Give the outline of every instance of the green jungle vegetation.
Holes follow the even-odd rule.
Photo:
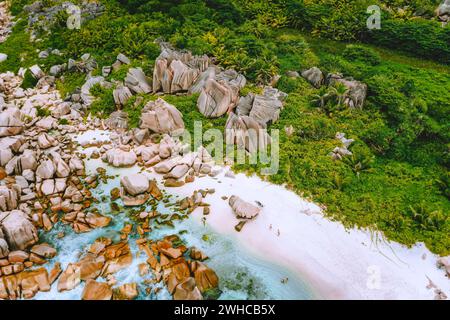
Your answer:
[[[240,95],[252,91],[256,92],[276,74],[282,75],[276,87],[289,94],[279,120],[268,129],[280,129],[280,168],[277,174],[266,177],[269,181],[287,186],[299,194],[325,206],[325,213],[349,227],[356,226],[382,231],[387,238],[409,245],[423,241],[434,253],[450,255],[450,25],[443,27],[433,14],[440,0],[377,0],[382,10],[382,30],[367,30],[367,8],[373,1],[355,0],[99,0],[106,8],[101,16],[82,24],[81,30],[71,30],[65,27],[67,15],[61,14],[48,31],[38,31],[40,41],[30,41],[27,14],[22,8],[34,0],[13,0],[11,10],[18,20],[7,42],[0,44],[0,52],[8,53],[9,59],[0,65],[0,72],[13,71],[39,63],[45,71],[52,65],[65,62],[70,58],[77,59],[84,53],[92,54],[100,66],[113,64],[118,53],[126,54],[132,61],[132,65],[142,67],[146,74],[152,74],[152,66],[160,51],[155,39],[164,39],[176,47],[190,50],[195,54],[206,54],[214,57],[221,66],[242,72],[250,82]],[[368,96],[363,110],[352,110],[342,105],[339,88],[314,88],[302,78],[289,78],[284,74],[290,70],[300,71],[315,65],[325,72],[338,72],[368,84]],[[187,129],[192,129],[194,120],[203,120],[206,128],[224,128],[226,117],[208,120],[197,111],[195,96],[164,96],[182,112]],[[115,108],[111,91],[97,87],[94,93],[98,98],[90,111],[106,118]],[[350,148],[354,155],[334,162],[328,154],[337,145],[336,132],[342,132],[356,141]],[[64,97],[84,82],[84,75],[66,72],[56,85]],[[129,113],[131,125],[137,126],[144,102],[157,97],[148,94],[138,106],[133,98],[124,109]],[[61,57],[52,55],[46,60],[38,60],[38,51],[47,48],[57,48],[65,54]],[[126,76],[127,66],[110,74],[109,79],[121,80]],[[258,173],[261,165],[246,165],[235,168],[250,173]],[[43,0],[45,6],[49,7],[63,1]],[[295,132],[289,137],[284,129],[291,125]]]

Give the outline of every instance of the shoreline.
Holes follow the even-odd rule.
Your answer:
[[[248,177],[241,173],[232,178],[225,177],[226,167],[216,178],[206,177],[197,178],[194,182],[177,188],[166,188],[166,190],[181,197],[190,196],[196,189],[215,188],[216,192],[208,197],[207,201],[210,205],[211,212],[206,218],[206,223],[217,233],[230,235],[256,256],[274,262],[291,270],[307,283],[322,299],[434,299],[434,288],[427,289],[430,280],[446,294],[450,294],[450,284],[443,271],[437,268],[436,263],[438,256],[433,254],[422,244],[417,244],[411,248],[384,239],[380,233],[354,229],[345,229],[342,224],[328,220],[317,205],[307,201],[283,187],[266,182],[255,176]],[[249,202],[260,201],[264,206],[259,216],[245,224],[241,232],[236,232],[234,227],[238,222],[228,204],[228,200],[221,199],[222,195],[229,197],[234,194]],[[200,224],[203,216],[201,210],[197,209],[191,214]]]

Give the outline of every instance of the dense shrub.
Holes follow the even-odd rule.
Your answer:
[[[372,49],[359,45],[348,45],[344,51],[343,52],[343,56],[347,59],[351,61],[358,61],[366,63],[373,65],[378,65],[381,61],[379,54]]]
[[[381,30],[372,30],[368,32],[366,41],[378,45],[403,51],[410,54],[435,60],[445,63],[450,64],[450,26],[443,28],[439,22],[420,19],[406,21],[396,20],[383,21]]]

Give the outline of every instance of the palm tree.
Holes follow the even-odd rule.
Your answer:
[[[313,102],[318,104],[320,108],[324,108],[326,104],[328,99],[330,96],[330,92],[328,88],[324,86],[323,86],[319,89],[318,93],[313,96],[314,97]]]
[[[347,86],[346,86],[342,83],[338,82],[337,81],[331,89],[333,93],[333,95],[335,95],[337,99],[338,106],[341,106],[343,103],[346,96],[347,96],[348,90]]]

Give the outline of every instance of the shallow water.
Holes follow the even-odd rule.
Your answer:
[[[237,241],[225,235],[217,234],[197,220],[190,217],[184,220],[174,221],[174,227],[165,226],[153,227],[147,238],[155,240],[160,239],[166,235],[178,234],[187,247],[195,246],[210,257],[205,263],[215,271],[219,278],[220,299],[315,299],[314,291],[296,275],[290,271],[270,261],[259,258],[249,252]],[[132,223],[126,208],[117,214],[110,213],[109,190],[120,186],[120,177],[129,174],[140,172],[141,168],[137,166],[129,168],[115,168],[104,163],[99,159],[86,159],[86,175],[96,172],[96,167],[102,167],[106,169],[106,174],[114,177],[105,184],[99,181],[97,188],[91,190],[95,198],[100,199],[105,196],[103,201],[95,205],[101,214],[113,217],[109,226],[91,231],[87,233],[77,234],[68,226],[64,225],[59,221],[49,233],[41,232],[41,239],[50,243],[57,248],[58,254],[47,266],[49,271],[56,261],[60,262],[64,271],[69,263],[78,261],[79,257],[88,246],[100,237],[109,237],[118,242],[120,235],[120,231],[126,223]],[[152,277],[151,273],[143,277],[139,276],[138,265],[145,262],[147,258],[143,252],[139,253],[134,237],[130,237],[129,243],[133,256],[133,264],[115,274],[117,285],[134,282],[138,283],[139,293],[138,299],[172,299],[162,283],[150,286],[162,288],[157,294],[152,293],[148,296],[144,289],[143,280]],[[84,285],[83,281],[78,287],[70,291],[59,293],[55,282],[50,292],[39,292],[34,299],[80,299]],[[107,140],[108,132],[98,130],[85,133],[75,138],[79,142],[87,140]],[[170,213],[171,209],[160,201],[157,209],[161,214]],[[85,154],[90,154],[96,147],[83,149]],[[151,178],[157,178],[152,172],[142,171]],[[57,236],[62,230],[65,234],[64,238],[58,240]],[[178,197],[172,196],[170,203],[176,202]],[[280,280],[289,279],[284,283]],[[116,200],[120,205],[122,201]],[[100,278],[96,281],[104,281]]]

